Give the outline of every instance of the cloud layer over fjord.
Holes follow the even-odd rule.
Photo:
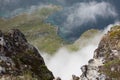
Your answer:
[[[93,1],[91,2],[81,2],[76,4],[71,7],[66,8],[62,14],[64,15],[61,15],[65,17],[64,20],[65,18],[64,22],[61,22],[62,24],[60,28],[60,32],[62,35],[66,35],[70,36],[71,35],[75,35],[75,31],[79,31],[81,29],[82,31],[84,27],[85,28],[87,27],[88,29],[93,27],[94,24],[94,27],[98,27],[95,25],[100,22],[102,20],[108,21],[116,18],[118,14],[117,13],[113,5],[107,2],[101,1],[103,2],[99,2]]]
[[[110,4],[106,2],[99,2],[101,3],[97,2],[88,2],[84,3],[80,3],[75,5],[76,6],[71,7],[70,12],[70,14],[69,12],[65,23],[63,24],[67,27],[68,27],[76,25],[77,26],[81,26],[83,24],[90,22],[95,23],[96,22],[98,17],[105,18],[112,17],[116,17],[117,15],[117,14],[113,6]]]
[[[101,29],[102,29],[109,24],[114,23],[115,20],[119,20],[120,18],[120,14],[119,16],[120,10],[119,12],[120,7],[119,3],[120,1],[118,0],[68,0],[70,1],[64,0],[0,0],[0,17],[9,17],[17,15],[26,11],[30,12],[34,9],[39,7],[36,6],[48,5],[49,4],[53,4],[61,6],[64,9],[59,12],[56,13],[49,17],[47,21],[55,25],[59,26],[58,34],[64,39],[70,41],[74,41],[85,31],[92,28]]]

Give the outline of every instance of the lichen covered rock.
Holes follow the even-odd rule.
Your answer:
[[[1,30],[0,33],[0,79],[11,80],[9,79],[15,80],[19,79],[20,80],[26,80],[28,79],[25,79],[27,74],[27,76],[30,75],[31,79],[28,80],[33,80],[32,78],[33,78],[37,80],[53,80],[54,78],[52,72],[48,70],[48,69],[45,64],[43,59],[36,48],[28,43],[24,35],[17,29],[13,29],[9,31],[4,33]]]
[[[80,77],[80,80],[120,80],[120,26],[115,26],[113,27],[112,27],[110,31],[106,34],[105,35],[100,42],[98,47],[95,51],[93,59],[89,60],[88,65],[84,65],[81,69],[83,73],[82,74]]]

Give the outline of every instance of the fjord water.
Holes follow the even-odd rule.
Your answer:
[[[79,38],[82,33],[87,30],[93,28],[98,29],[102,29],[109,24],[111,24],[115,22],[115,21],[119,21],[120,17],[120,4],[119,6],[120,1],[118,0],[68,0],[70,1],[66,0],[31,0],[0,0],[0,16],[3,17],[8,17],[16,15],[23,12],[28,9],[32,8],[33,6],[44,5],[52,4],[57,5],[62,7],[62,10],[59,11],[49,16],[46,22],[48,22],[59,27],[58,32],[58,33],[64,40],[69,41],[69,42],[74,41],[78,38]]]
[[[80,1],[75,0],[75,2],[70,1],[71,3],[68,2],[68,5],[64,6],[63,10],[60,11],[53,14],[54,15],[49,16],[49,19],[48,17],[47,22],[49,22],[54,25],[57,25],[59,28],[58,34],[65,40],[70,41],[74,41],[79,38],[79,37],[83,32],[92,28],[97,29],[101,29],[106,28],[104,27],[110,24],[113,23],[118,20],[118,22],[120,18],[119,16],[120,10],[119,12],[120,7],[119,9],[119,4],[118,4],[120,1],[116,1],[110,0],[109,1],[103,0],[102,1],[100,0],[96,1],[98,0],[94,0],[90,1],[92,0],[86,1],[88,0]],[[66,2],[67,4],[67,1]]]

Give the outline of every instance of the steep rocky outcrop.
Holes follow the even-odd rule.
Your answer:
[[[115,26],[113,27],[112,27],[110,31],[106,34],[105,35],[100,42],[98,47],[95,51],[93,59],[89,60],[88,65],[85,65],[81,67],[82,73],[81,77],[80,75],[80,80],[120,80],[120,26]]]
[[[45,64],[43,59],[36,48],[28,43],[24,35],[17,29],[13,29],[9,31],[4,33],[1,30],[0,33],[0,79],[3,80],[1,79],[10,80],[34,80],[32,79],[39,80],[53,80],[54,78],[52,72],[48,70],[48,69]]]

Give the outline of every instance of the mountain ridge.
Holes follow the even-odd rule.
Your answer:
[[[119,66],[120,62],[120,26],[118,25],[113,27],[108,32],[108,33],[104,35],[98,46],[99,47],[95,50],[94,55],[92,60],[91,58],[88,62],[88,65],[83,65],[81,68],[82,72],[82,76],[81,74],[80,79],[72,79],[75,80],[119,80],[120,78],[119,74],[120,75],[119,71],[120,73],[120,64]]]
[[[0,33],[0,79],[3,80],[3,79],[6,80],[35,80],[33,79],[42,80],[53,80],[54,78],[54,77],[51,71],[49,71],[45,64],[45,63],[42,57],[39,52],[35,47],[28,43],[28,42],[25,37],[23,33],[17,29],[13,29],[9,31],[4,33],[1,30]]]

